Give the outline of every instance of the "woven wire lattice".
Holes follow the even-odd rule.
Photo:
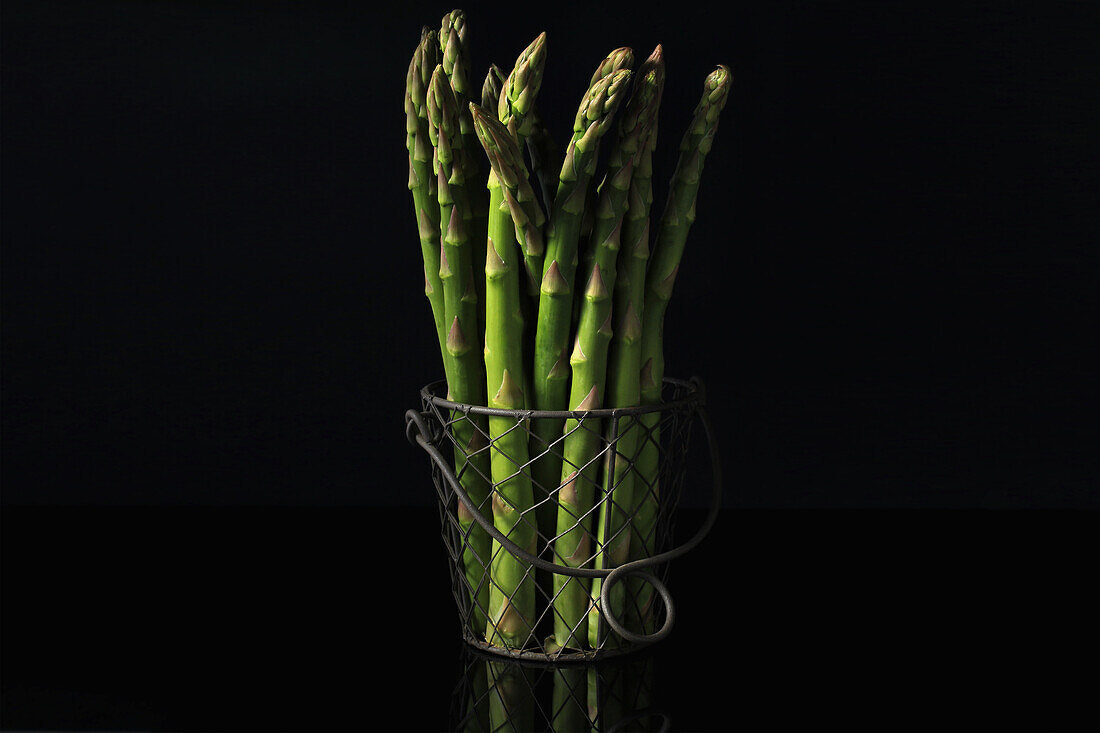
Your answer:
[[[462,657],[463,671],[451,699],[450,730],[528,733],[532,731],[667,731],[671,723],[669,716],[661,709],[656,682],[656,664],[651,654],[634,655],[600,663],[565,665],[517,661],[480,653],[468,648]]]
[[[557,661],[598,659],[633,650],[667,635],[672,622],[668,559],[691,548],[669,548],[675,513],[684,485],[686,460],[694,419],[701,414],[702,390],[698,382],[666,379],[660,406],[565,412],[495,410],[452,402],[442,396],[446,385],[438,382],[422,389],[422,412],[408,414],[409,435],[431,454],[444,545],[448,553],[452,589],[465,641],[484,650],[519,658]]]

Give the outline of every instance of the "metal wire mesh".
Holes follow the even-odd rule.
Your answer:
[[[460,404],[446,400],[442,381],[423,388],[421,413],[409,412],[410,440],[415,426],[421,445],[433,455],[433,471],[444,545],[448,553],[452,588],[464,638],[470,644],[490,652],[527,659],[592,660],[623,653],[663,637],[671,626],[671,599],[667,592],[668,564],[653,556],[679,553],[669,548],[674,515],[684,485],[685,463],[694,420],[701,411],[702,391],[700,383],[667,379],[659,406],[571,412],[509,411]],[[606,580],[614,567],[630,573]]]
[[[458,731],[490,731],[497,733],[544,731],[666,731],[672,721],[661,709],[657,693],[655,661],[651,655],[637,655],[601,663],[570,665],[523,663],[469,650],[464,653],[462,674],[452,696],[450,729]]]

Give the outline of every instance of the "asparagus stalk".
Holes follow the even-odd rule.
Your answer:
[[[484,201],[484,210],[478,213],[475,224],[475,234],[472,238],[474,243],[474,262],[484,262],[486,255],[488,200],[487,178],[483,178],[479,187],[485,189],[478,193]],[[503,85],[505,77],[497,65],[492,64],[483,83],[481,91],[482,106],[487,109],[496,110],[500,91]],[[479,327],[483,332],[485,321],[485,277],[477,277],[476,288],[479,301]],[[476,141],[474,151],[480,148],[480,143]],[[468,103],[462,105],[469,114]]]
[[[458,113],[462,139],[462,148],[465,155],[464,166],[467,170],[467,180],[478,181],[479,157],[476,153],[478,146],[472,120],[467,105],[469,101],[474,101],[474,91],[469,80],[466,32],[467,27],[464,12],[457,8],[443,17],[439,37],[442,58],[441,63],[458,104]],[[471,194],[476,195],[476,191],[471,190]]]
[[[545,249],[543,240],[542,227],[546,220],[529,180],[529,174],[520,150],[516,145],[500,144],[489,155],[491,162],[494,155],[501,158],[499,167],[495,169],[502,191],[503,203],[513,221],[515,239],[523,255],[528,287],[538,287],[538,277],[534,272],[540,272]],[[497,127],[505,135],[510,134],[502,125]]]
[[[521,308],[520,264],[516,246],[515,227],[506,203],[502,182],[519,178],[517,172],[504,170],[507,163],[518,158],[518,144],[505,128],[483,109],[471,103],[471,110],[478,138],[490,161],[491,169],[488,179],[490,198],[486,267],[486,307],[485,362],[490,407],[522,410],[525,406]],[[524,472],[528,459],[526,432],[512,418],[491,417],[489,428],[492,442],[491,471],[494,485],[493,506],[495,527],[528,552],[535,552],[536,532],[531,511],[533,497],[530,477]],[[494,541],[491,571],[489,643],[510,647],[522,647],[531,635],[534,618],[534,576],[528,563],[512,555]]]
[[[439,38],[442,57],[441,61],[450,84],[459,102],[467,102],[472,99],[473,91],[469,81],[468,70],[467,26],[464,11],[456,9],[443,16]],[[460,111],[463,143],[476,141],[472,125],[472,118]]]
[[[522,155],[526,137],[531,133],[533,123],[531,116],[541,86],[546,56],[546,35],[544,31],[522,51],[502,87],[498,100],[497,113],[499,121],[507,128],[515,139]],[[527,275],[526,297],[521,298],[520,305],[525,326],[523,338],[525,363],[530,364],[533,356],[533,326],[537,304],[537,284],[541,274],[542,252],[532,253],[524,249],[524,258]],[[530,395],[533,390],[533,372],[528,368],[524,388]]]
[[[581,223],[590,180],[595,169],[600,139],[611,127],[611,120],[622,98],[618,91],[623,79],[615,76],[634,62],[629,48],[619,48],[608,55],[599,65],[579,107],[554,196],[547,235],[547,248],[542,275],[535,357],[535,396],[538,409],[561,410],[567,404],[569,374],[566,367],[573,285]],[[614,94],[607,94],[613,77],[618,79]]]
[[[654,532],[657,508],[657,483],[649,484],[648,480],[655,476],[659,454],[656,442],[650,443],[648,430],[658,431],[659,413],[649,413],[638,416],[635,439],[636,462],[630,478],[635,482],[632,499],[629,559],[635,560],[651,556],[656,552]],[[652,187],[652,154],[657,142],[658,128],[655,120],[631,185],[630,202],[623,229],[624,252],[633,251],[638,257],[649,256],[650,215],[653,198]],[[641,617],[651,601],[653,589],[641,578],[631,577],[626,579],[629,601],[627,605],[627,626],[636,632],[642,629]],[[639,373],[641,357],[641,344],[637,342],[628,350],[612,346],[612,380],[629,380],[628,370],[633,368],[638,390],[636,401],[641,401],[641,378]],[[631,274],[631,283],[639,289],[638,301],[644,314],[644,295],[645,273],[643,268],[636,280]],[[653,432],[654,440],[659,436],[659,432]]]
[[[624,217],[629,207],[629,194],[640,163],[649,147],[663,86],[664,72],[663,48],[659,45],[640,68],[634,91],[620,118],[618,138],[601,191],[593,237],[594,241],[614,243],[625,227]],[[628,407],[638,404],[640,396],[639,373],[645,271],[649,253],[647,236],[644,230],[620,248],[610,271],[615,272],[613,307],[615,322],[609,360],[607,406]],[[633,507],[634,477],[630,462],[636,458],[638,428],[630,418],[623,418],[609,428],[609,440],[618,437],[614,451],[608,451],[603,482],[605,500],[601,502],[596,536],[601,550],[596,557],[596,568],[615,568],[627,561],[630,542],[629,520]],[[602,582],[593,578],[588,628],[590,645],[599,647],[599,602]],[[627,588],[620,584],[613,587],[609,599],[612,613],[621,618]],[[603,251],[614,257],[614,247],[596,248],[594,256]]]
[[[660,404],[665,364],[663,350],[663,321],[689,230],[696,217],[695,203],[705,159],[711,148],[721,112],[726,103],[732,80],[731,71],[725,66],[718,66],[705,80],[703,93],[680,145],[680,156],[670,184],[670,191],[660,222],[646,279],[642,336],[642,367],[640,371],[640,393],[643,404]],[[636,533],[646,544],[646,550],[651,551],[658,507],[659,489],[659,417],[650,413],[641,424],[653,430],[641,449],[637,466],[638,475],[649,489],[635,516]],[[652,589],[646,584],[639,599],[646,629],[652,627]]]
[[[552,137],[537,108],[533,106],[530,116],[531,131],[527,143],[532,162],[532,172],[538,177],[544,204],[549,211],[551,209],[558,182],[553,173],[560,169],[561,161]],[[632,50],[626,46],[612,51],[599,65],[592,76],[589,87],[618,70],[631,67],[633,60]]]
[[[660,380],[663,376],[664,364],[662,344],[663,320],[690,228],[696,218],[695,203],[705,159],[711,148],[721,112],[727,100],[732,78],[730,70],[724,66],[719,66],[707,76],[702,97],[696,108],[692,122],[681,143],[679,160],[672,177],[668,200],[659,225],[652,261],[647,277],[645,297],[646,301],[643,337],[644,379],[642,383],[643,395],[659,399]]]
[[[451,372],[448,377],[448,398],[454,401],[478,405],[486,403],[485,376],[478,322],[478,305],[469,232],[470,204],[464,169],[465,155],[460,151],[464,140],[461,134],[457,100],[440,64],[433,74],[427,96],[429,131],[434,148],[434,160],[441,222],[447,222],[441,245],[439,277],[443,287],[445,321],[448,325],[447,352],[451,361]],[[451,430],[455,439],[455,471],[465,491],[488,514],[490,462],[485,439],[489,426],[484,416],[456,416]],[[490,559],[491,539],[460,501],[457,510],[460,528],[466,537],[462,560],[473,603],[473,622],[477,630],[484,632],[487,619],[484,611],[489,607],[489,583],[486,575]]]
[[[611,76],[623,69],[630,69],[634,64],[633,49],[624,46],[613,50],[598,64],[590,78],[589,89],[602,80]]]
[[[608,94],[612,77],[633,61],[628,49],[616,49],[597,66],[597,73],[606,68],[615,69],[610,75],[597,78],[584,95],[575,118],[573,131],[560,172],[547,233],[546,251],[541,278],[534,358],[534,386],[535,406],[541,410],[567,410],[569,384],[568,349],[572,312],[572,295],[581,220],[590,180],[595,169],[600,138],[611,128],[610,122],[622,98],[616,85],[614,96]],[[560,475],[560,460],[550,451],[535,464],[535,481],[547,491],[556,489]],[[532,445],[538,453],[561,437],[562,421],[540,420],[533,426],[536,436]]]
[[[512,70],[502,86],[498,99],[497,111],[499,120],[512,134],[518,145],[521,161],[525,138],[532,132],[534,105],[541,86],[546,55],[546,32],[537,37],[518,57]],[[521,239],[526,273],[526,292],[528,297],[521,299],[526,332],[523,337],[525,362],[530,363],[532,347],[528,344],[532,337],[526,331],[532,331],[537,303],[538,284],[541,278],[544,253],[540,236],[538,249],[532,249],[528,246],[530,239]],[[530,394],[532,383],[533,373],[528,369],[525,387]],[[540,227],[544,220],[540,210],[538,223]],[[533,208],[538,209],[537,201],[532,200]]]
[[[556,317],[555,328],[568,330],[571,281],[576,258],[576,236],[581,212],[575,210],[576,203],[583,200],[587,181],[593,171],[598,138],[610,128],[613,115],[625,95],[631,76],[630,69],[620,69],[593,85],[577,113],[572,140],[564,161],[554,212],[569,212],[560,219],[554,258],[544,276],[540,306],[540,328],[543,324],[542,308],[547,306],[550,319]],[[577,568],[590,561],[590,510],[595,480],[591,466],[599,436],[590,426],[580,427],[575,419],[566,422],[561,477],[554,553],[559,561]],[[598,408],[602,392],[607,342],[610,338],[610,284],[605,282],[600,266],[594,265],[588,278],[577,339],[569,361],[573,373],[567,403],[573,411]],[[584,627],[588,600],[587,584],[577,578],[554,575],[555,645],[581,647],[586,636]],[[555,368],[536,375],[536,398],[541,388],[548,401],[559,396],[546,388],[555,388],[566,378],[563,362]],[[546,340],[536,339],[536,370],[540,349],[545,354]],[[605,246],[618,246],[617,236]],[[609,258],[613,275],[614,255]]]
[[[407,146],[409,154],[409,187],[413,198],[424,266],[425,292],[430,305],[446,373],[450,375],[450,360],[446,348],[447,326],[445,320],[442,285],[439,278],[440,213],[436,196],[436,178],[432,169],[433,151],[430,138],[426,96],[431,77],[438,62],[439,50],[435,32],[424,26],[421,33],[421,38],[409,67],[406,81],[405,104],[407,123]]]
[[[479,241],[483,240],[486,226],[488,201],[485,183],[487,174],[480,162],[479,146],[468,107],[469,101],[477,101],[469,79],[467,26],[464,11],[457,9],[443,16],[439,37],[442,57],[441,62],[457,102],[462,141],[463,167],[471,203],[467,216],[473,221],[471,236]]]

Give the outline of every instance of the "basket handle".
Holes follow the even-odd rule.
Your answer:
[[[715,524],[721,504],[722,490],[722,473],[714,431],[703,405],[699,403],[696,413],[703,425],[710,454],[713,480],[711,502],[706,518],[696,534],[680,546],[659,554],[626,563],[612,569],[576,568],[547,561],[529,553],[500,532],[493,523],[486,519],[458,481],[447,460],[434,443],[432,430],[428,423],[431,414],[412,410],[406,411],[406,434],[410,442],[420,446],[433,460],[452,489],[474,520],[496,541],[513,555],[544,571],[575,577],[604,579],[601,588],[601,602],[602,615],[612,629],[623,639],[637,643],[652,643],[665,638],[671,631],[675,618],[675,609],[671,595],[662,581],[646,569],[681,557],[701,543]],[[665,621],[661,628],[652,634],[637,634],[624,627],[610,610],[609,589],[629,576],[638,576],[651,584],[666,607]]]

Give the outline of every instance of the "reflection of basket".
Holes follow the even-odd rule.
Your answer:
[[[467,647],[462,655],[463,671],[452,695],[450,731],[493,731],[499,733],[539,731],[669,731],[672,720],[662,707],[656,676],[656,664],[652,654],[638,654],[593,664],[559,664],[502,659]]]
[[[568,412],[496,409],[450,402],[439,395],[446,385],[437,382],[422,389],[423,410],[407,412],[407,436],[431,455],[445,543],[449,553],[452,583],[465,639],[471,645],[500,655],[537,660],[592,660],[626,652],[664,638],[671,630],[675,613],[666,585],[668,561],[685,553],[700,542],[715,522],[721,493],[720,468],[711,429],[703,408],[702,384],[666,378],[661,405]],[[703,423],[710,450],[714,482],[711,510],[699,531],[686,544],[670,549],[672,522],[684,479],[692,422],[697,418]],[[581,466],[570,462],[577,454],[563,448],[574,434],[590,444],[589,458]],[[516,445],[516,430],[530,448],[524,461],[507,454],[503,442]],[[489,464],[501,475],[501,466],[509,475],[494,485]],[[544,477],[563,473],[568,479],[555,484]],[[514,498],[525,490],[523,503]]]

